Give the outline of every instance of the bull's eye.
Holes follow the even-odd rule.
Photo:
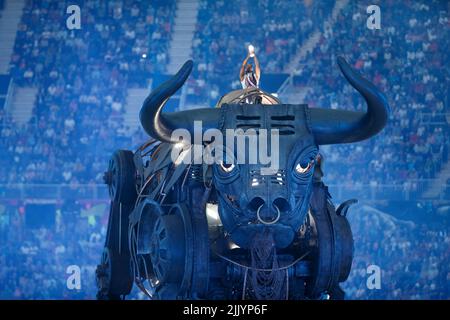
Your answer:
[[[236,165],[232,164],[225,163],[221,161],[220,163],[220,167],[225,173],[229,173],[236,167],[234,166]]]
[[[307,163],[298,163],[295,168],[295,169],[298,174],[304,174],[310,171],[314,164],[314,159],[313,159]]]

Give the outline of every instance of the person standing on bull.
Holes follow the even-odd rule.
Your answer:
[[[240,80],[244,91],[248,96],[246,99],[246,103],[251,104],[261,104],[262,100],[258,93],[259,93],[260,67],[259,62],[255,54],[255,50],[253,46],[249,44],[248,49],[248,53],[246,58],[243,62],[240,71]],[[253,65],[247,62],[250,58],[254,59],[255,66],[255,70],[253,70]]]
[[[248,47],[248,52],[247,56],[243,62],[240,71],[240,79],[243,89],[246,89],[251,87],[255,88],[259,88],[260,72],[260,67],[259,62],[256,56],[254,48],[251,44]],[[253,70],[253,65],[247,62],[250,58],[254,59],[255,66],[255,70]]]

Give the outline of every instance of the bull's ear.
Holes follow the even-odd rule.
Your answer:
[[[379,133],[385,126],[387,122],[390,110],[386,97],[370,82],[364,78],[356,71],[340,56],[337,61],[341,71],[347,80],[364,98],[367,104],[367,112],[356,112],[344,110],[325,109],[315,108],[311,108],[311,126],[317,145],[333,144],[355,142],[367,139]]]
[[[211,108],[196,109],[164,114],[162,112],[164,105],[175,92],[182,87],[192,70],[193,64],[192,60],[188,60],[175,75],[151,92],[144,102],[140,112],[140,121],[143,128],[150,136],[161,141],[173,143],[177,142],[178,138],[172,138],[172,132],[176,129],[186,129],[193,137],[194,129],[194,121],[201,121],[203,130],[217,127],[219,119],[219,110]]]

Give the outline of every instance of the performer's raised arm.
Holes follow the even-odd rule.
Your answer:
[[[247,56],[243,62],[240,70],[240,79],[241,83],[243,81],[246,69],[246,66],[249,58],[250,58],[249,54],[247,54]]]

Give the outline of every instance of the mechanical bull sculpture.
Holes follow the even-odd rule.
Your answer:
[[[101,263],[97,269],[98,299],[117,299],[128,295],[134,282],[150,299],[341,299],[345,296],[338,284],[348,279],[353,255],[353,239],[346,215],[348,208],[355,200],[346,201],[335,209],[327,188],[321,180],[320,157],[318,153],[320,145],[356,142],[370,138],[382,130],[388,120],[389,106],[383,94],[351,68],[343,58],[338,58],[338,64],[347,81],[363,96],[367,104],[367,112],[310,108],[306,105],[285,105],[269,94],[258,92],[269,105],[244,104],[242,95],[236,100],[222,98],[219,107],[164,113],[163,108],[168,99],[184,84],[192,69],[192,61],[186,62],[176,75],[153,91],[143,103],[140,115],[141,125],[152,138],[135,152],[120,150],[113,155],[105,176],[111,194],[111,205],[107,237]],[[175,131],[183,128],[194,137],[196,133],[194,121],[202,121],[202,133],[210,129],[217,129],[224,133],[229,129],[253,130],[256,135],[264,129],[271,130],[276,129],[279,136],[278,167],[268,174],[261,174],[262,165],[225,160],[210,165],[173,160],[174,148],[179,148],[179,160],[199,142],[192,141],[181,146]],[[201,141],[202,146],[207,145],[212,141]],[[234,151],[230,157],[240,156]]]

